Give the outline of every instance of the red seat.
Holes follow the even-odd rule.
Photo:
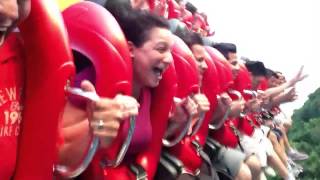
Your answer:
[[[185,9],[183,12],[182,18],[182,22],[184,22],[191,31],[192,28],[193,16],[191,12]]]
[[[230,66],[222,54],[215,49],[211,47],[207,47],[206,49],[214,62],[216,66],[220,81],[220,91],[223,92],[227,92],[233,83],[231,68]],[[238,144],[238,138],[235,133],[234,131],[235,125],[234,119],[229,119],[225,121],[225,123],[219,129],[210,131],[210,137],[211,137],[222,144],[233,148],[237,146]]]
[[[167,126],[169,112],[171,108],[172,104],[172,100],[176,92],[177,85],[176,84],[176,76],[173,64],[166,71],[163,75],[163,77],[158,87],[152,90],[151,112],[150,113],[151,117],[152,133],[152,138],[148,147],[134,157],[132,163],[136,163],[144,169],[149,180],[153,178],[157,169],[158,161],[159,163],[162,144],[162,139],[166,130]],[[136,179],[136,176],[132,172],[129,167],[130,164],[120,164],[120,166],[111,169],[107,168],[104,171],[104,179],[118,179],[123,180],[132,179]],[[100,177],[96,179],[101,179]],[[93,179],[92,177],[89,178]]]
[[[178,87],[177,96],[181,98],[187,97],[193,93],[198,93],[200,89],[199,84],[197,64],[196,63],[193,55],[191,51],[187,46],[180,38],[176,37],[174,46],[172,50],[172,53],[174,61],[175,68],[177,73],[178,83]],[[186,162],[185,160],[190,161],[187,156],[195,154],[194,149],[192,149],[192,145],[189,137],[186,137],[169,149],[170,154],[173,155],[179,159],[184,163],[191,164],[190,162]],[[192,158],[191,160],[194,164],[192,165],[199,164],[195,160],[200,160]],[[187,167],[187,169],[191,169],[192,172],[194,172],[192,167],[190,168]],[[189,127],[191,126],[186,126]]]
[[[160,156],[160,152],[162,143],[162,139],[167,125],[169,111],[172,105],[172,101],[176,88],[176,79],[174,67],[170,66],[164,74],[159,86],[152,90],[151,110],[150,117],[151,115],[152,136],[150,144],[145,150],[134,157],[130,157],[131,162],[127,161],[122,163],[116,167],[101,166],[101,162],[99,156],[102,155],[111,158],[117,153],[121,144],[121,138],[119,135],[109,149],[99,151],[91,165],[83,176],[83,179],[135,179],[136,177],[130,169],[130,163],[134,161],[145,169],[148,175],[151,179],[155,172]],[[101,65],[105,68],[112,68],[102,72],[117,73],[110,76],[104,75],[103,80],[108,81],[114,80],[114,75],[121,77],[126,75],[126,69],[122,70],[114,67],[120,67],[124,66],[130,60],[126,46],[126,42],[116,22],[110,14],[101,7],[88,2],[84,2],[69,8],[64,12],[65,17],[68,11],[74,10],[75,12],[70,14],[70,26],[81,26],[81,33],[86,33],[85,37],[80,36],[74,39],[78,43],[85,42],[86,44],[80,44],[90,46],[92,41],[96,41],[100,44],[90,48],[93,58],[86,54],[90,59],[99,58],[95,56],[97,50],[100,55],[108,56],[103,59],[108,60],[106,63],[112,63],[107,66]],[[126,81],[122,81],[122,83],[117,84],[115,88],[109,88],[113,91],[103,92],[105,96],[119,92],[119,87],[128,87]],[[100,61],[93,63],[95,66],[100,63]],[[126,94],[126,90],[122,91]],[[76,8],[72,10],[71,8]]]
[[[249,100],[254,97],[251,96],[253,95],[249,95],[245,93],[244,94],[244,90],[250,90],[251,88],[251,78],[249,73],[246,67],[242,64],[240,64],[240,68],[239,73],[236,79],[232,88],[242,93],[242,97],[243,96],[245,100]],[[254,124],[252,116],[250,114],[246,114],[245,116],[238,119],[238,123],[237,128],[243,133],[249,136],[250,136],[253,134],[254,130]]]
[[[145,169],[147,173],[148,179],[153,179],[154,176],[157,169],[157,166],[160,159],[160,155],[162,146],[162,139],[167,128],[168,118],[169,113],[173,104],[172,100],[176,93],[177,87],[177,82],[175,70],[172,64],[166,71],[163,76],[162,80],[160,82],[159,86],[153,90],[152,96],[151,113],[152,138],[150,145],[143,151],[137,155],[136,162],[140,165]]]
[[[168,19],[179,19],[181,18],[181,14],[180,5],[174,0],[168,0]]]
[[[199,145],[203,147],[206,141],[208,133],[208,125],[212,117],[212,115],[217,104],[216,96],[219,91],[219,81],[217,71],[215,66],[213,62],[209,56],[206,61],[208,68],[205,73],[203,77],[203,85],[201,90],[207,97],[210,103],[210,111],[207,112],[203,121],[198,131],[194,135],[185,137],[180,143],[170,149],[170,153],[182,161],[184,165],[186,170],[192,173],[196,172],[197,169],[200,169],[202,162],[202,160],[197,151],[196,147],[191,143],[195,140]]]
[[[163,17],[168,18],[168,5],[167,0],[148,0],[148,3],[150,11]]]
[[[172,49],[172,55],[174,60],[174,64],[177,76],[177,85],[178,85],[176,97],[182,99],[187,97],[190,95],[198,93],[200,89],[198,82],[199,82],[197,64],[196,64],[191,51],[188,47],[180,38],[175,36],[174,38],[175,42]],[[175,145],[184,138],[185,135],[187,135],[189,129],[192,124],[192,120],[190,116],[185,126],[183,129],[175,134],[173,140],[168,140],[166,137],[163,142],[164,146],[171,147]]]
[[[132,71],[131,60],[126,40],[118,24],[111,14],[102,7],[97,4],[90,2],[80,2],[64,10],[63,15],[68,32],[72,49],[87,57],[93,65],[95,76],[95,86],[98,95],[111,98],[120,93],[128,95],[131,95]],[[84,176],[88,177],[90,179],[104,179],[104,174],[103,167],[99,165],[106,160],[116,160],[107,165],[117,166],[121,161],[122,156],[118,155],[120,150],[123,150],[123,144],[127,139],[122,135],[128,133],[129,125],[129,121],[124,121],[121,126],[118,135],[109,148],[100,148],[96,154],[90,166]],[[105,169],[110,169],[113,167],[109,167]]]
[[[212,114],[213,114],[216,108],[217,104],[217,95],[218,95],[220,91],[219,76],[217,69],[212,59],[214,57],[210,56],[206,59],[206,63],[208,67],[203,77],[202,87],[202,91],[206,96],[208,99],[210,103],[210,111],[206,112],[206,116],[202,126],[201,127],[194,137],[199,143],[199,144],[203,146],[205,144],[207,135],[208,133],[208,125],[210,122],[212,118]]]
[[[191,51],[188,47],[181,39],[176,36],[174,37],[175,41],[175,42],[172,49],[172,55],[174,60],[174,64],[177,75],[177,81],[178,87],[176,96],[180,98],[184,98],[193,93],[198,93],[199,89],[198,68]]]
[[[217,50],[211,47],[206,47],[206,49],[213,61],[216,67],[217,71],[219,75],[220,85],[220,92],[226,92],[230,87],[233,83],[232,73],[231,68],[227,61],[221,53]]]
[[[32,9],[30,16],[19,26],[21,34],[23,38],[25,47],[24,47],[27,57],[25,63],[26,67],[25,86],[26,84],[23,118],[20,137],[16,169],[14,179],[28,180],[53,179],[53,173],[52,168],[57,156],[56,145],[59,118],[65,103],[65,93],[64,88],[67,84],[68,79],[72,77],[74,73],[74,68],[66,32],[61,15],[56,5],[53,1],[31,0]]]
[[[193,16],[193,31],[197,32],[202,34],[206,27],[206,22],[203,16],[202,17],[199,13],[195,13]]]

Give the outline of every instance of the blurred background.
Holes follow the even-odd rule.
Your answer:
[[[297,85],[299,99],[295,102],[282,106],[282,109],[290,116],[294,109],[300,108],[307,99],[308,95],[316,90],[320,85],[320,2],[316,0],[240,0],[188,0],[197,7],[200,12],[205,12],[208,16],[209,25],[215,30],[215,34],[212,38],[217,42],[231,42],[237,44],[239,57],[244,56],[249,58],[263,61],[267,67],[283,72],[287,78],[291,78],[299,69],[301,65],[305,65],[305,72],[309,74],[309,77]]]
[[[288,116],[293,115],[293,127],[289,134],[291,143],[298,149],[305,152],[310,155],[309,159],[300,163],[303,165],[304,169],[301,179],[310,180],[320,179],[320,96],[320,81],[320,2],[316,0],[243,0],[188,0],[197,6],[198,10],[207,13],[210,26],[215,30],[214,41],[219,42],[231,42],[237,44],[239,56],[244,56],[253,59],[263,61],[267,67],[283,72],[288,79],[294,76],[302,64],[305,67],[304,72],[310,75],[308,78],[298,84],[296,88],[299,96],[299,100],[281,106]],[[272,179],[280,179],[278,176]]]

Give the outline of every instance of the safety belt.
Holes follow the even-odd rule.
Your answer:
[[[195,139],[194,141],[193,139],[192,144],[195,146],[196,150],[201,157],[207,165],[209,169],[210,175],[214,180],[219,180],[219,178],[215,169],[211,162],[211,161],[208,155],[204,152],[202,147],[200,145]]]
[[[148,178],[147,179],[147,174],[145,170],[141,165],[134,163],[135,164],[130,164],[130,166],[129,166],[131,171],[136,175],[136,180],[147,180]]]

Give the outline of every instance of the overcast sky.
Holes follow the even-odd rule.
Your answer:
[[[307,96],[320,86],[320,1],[316,0],[188,0],[197,6],[200,12],[206,12],[209,18],[209,23],[211,27],[215,29],[214,40],[218,42],[232,42],[237,44],[239,57],[244,56],[255,59],[262,60],[266,66],[272,69],[282,71],[288,79],[293,76],[298,70],[301,65],[305,65],[305,72],[309,74],[308,78],[297,85],[297,89],[299,96],[299,101],[281,106],[290,115],[294,109],[300,108],[307,99]]]

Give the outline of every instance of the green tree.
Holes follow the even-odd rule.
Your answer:
[[[304,171],[303,175],[300,179],[311,180],[315,180],[320,179],[320,88],[313,93],[309,95],[309,99],[304,103],[303,107],[295,111],[292,118],[294,120],[293,126],[289,133],[289,138],[292,145],[301,151],[303,151],[309,154],[309,159],[305,160],[306,161],[298,162],[304,167]]]
[[[307,121],[313,118],[315,118],[320,117],[320,89],[319,87],[316,91],[308,96],[310,98],[304,103],[303,107],[295,111],[292,117],[294,119],[292,120],[303,121]]]

